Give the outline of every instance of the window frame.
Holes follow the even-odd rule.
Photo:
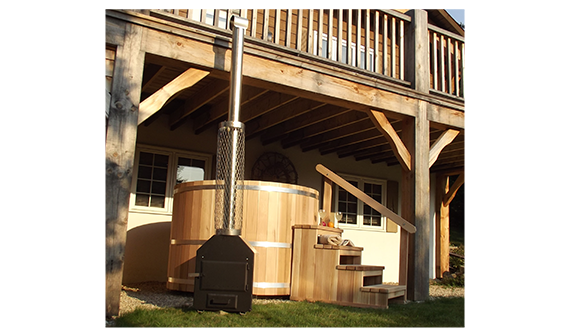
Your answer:
[[[368,231],[382,232],[386,232],[386,226],[387,222],[385,216],[381,215],[381,225],[379,226],[364,225],[364,207],[365,203],[359,199],[357,199],[357,217],[356,224],[337,223],[340,229],[352,229]],[[387,205],[387,180],[378,178],[338,173],[346,181],[358,181],[358,188],[363,192],[365,183],[375,184],[381,186],[381,204],[386,207]],[[338,213],[339,203],[339,186],[335,184],[334,199],[334,211]]]
[[[178,160],[181,157],[202,160],[205,162],[204,169],[204,180],[209,180],[211,177],[212,155],[203,153],[187,151],[178,149],[159,147],[141,144],[137,144],[135,152],[130,199],[129,204],[129,211],[138,213],[162,214],[167,215],[172,214],[173,191],[176,184]],[[139,206],[135,204],[136,198],[136,193],[138,174],[139,158],[141,152],[147,152],[156,154],[167,155],[169,158],[167,173],[165,192],[165,206],[162,208],[146,206]]]

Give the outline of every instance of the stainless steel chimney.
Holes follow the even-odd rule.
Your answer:
[[[248,23],[246,19],[232,15],[230,26],[233,30],[230,91],[228,119],[220,124],[218,135],[216,177],[217,182],[216,193],[216,213],[215,224],[216,234],[227,235],[240,235],[242,226],[243,208],[243,196],[242,191],[244,174],[245,134],[245,128],[243,123],[239,121],[242,78],[242,66],[244,33]]]
[[[242,66],[244,33],[249,21],[233,15],[230,20],[230,28],[233,29],[230,94],[228,120],[219,124],[217,147],[215,223],[216,234],[198,249],[195,263],[196,271],[193,308],[200,310],[221,310],[235,312],[245,312],[251,310],[255,251],[240,235],[242,226],[243,212],[244,145],[245,138],[244,125],[239,120],[242,78]]]

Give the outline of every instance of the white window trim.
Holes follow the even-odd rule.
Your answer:
[[[381,216],[381,226],[375,226],[363,225],[363,207],[365,203],[358,199],[357,225],[351,224],[339,223],[338,225],[340,229],[353,229],[378,232],[386,232],[386,217]],[[381,204],[386,207],[387,203],[387,180],[376,178],[338,173],[345,181],[358,181],[358,188],[363,191],[364,183],[378,184],[382,186],[382,200]],[[339,186],[335,185],[335,190],[334,207],[336,213],[338,211],[339,191]]]
[[[188,151],[170,148],[166,148],[140,144],[137,144],[135,155],[130,199],[129,212],[165,215],[172,215],[173,193],[176,180],[178,160],[179,157],[198,159],[205,161],[205,170],[204,179],[207,180],[211,178],[212,155],[208,154]],[[169,156],[169,161],[167,173],[167,181],[165,189],[165,207],[161,208],[140,206],[135,205],[136,193],[136,189],[139,158],[140,152],[149,152],[159,154],[163,154]]]

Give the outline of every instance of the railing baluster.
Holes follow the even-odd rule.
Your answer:
[[[342,62],[342,58],[343,54],[342,53],[343,27],[343,9],[339,9],[338,12],[338,26],[337,47],[337,61]]]
[[[302,18],[303,16],[302,9],[298,9],[297,22],[297,32],[296,49],[300,51],[301,50],[302,50],[301,44],[302,38]]]
[[[356,28],[356,67],[361,68],[361,16],[361,9],[357,9]]]
[[[323,56],[322,38],[323,32],[323,24],[324,24],[323,20],[324,12],[323,14],[323,9],[319,9],[318,14],[318,26],[317,41],[316,39],[317,45],[317,56]]]
[[[327,41],[328,39],[327,50],[327,58],[331,60],[333,59],[333,41],[332,43],[333,35],[333,10],[329,8],[328,13],[328,34]]]
[[[446,88],[445,74],[445,51],[444,37],[445,36],[441,35],[441,56],[440,54],[441,60],[441,91],[444,92],[445,92]]]
[[[314,14],[312,9],[308,9],[308,15],[307,36],[307,52],[311,54],[313,53],[313,24]]]
[[[433,87],[434,89],[438,89],[438,73],[437,69],[438,65],[437,60],[437,35],[434,31],[433,34],[433,48],[432,46],[433,52]]]
[[[266,41],[268,40],[269,24],[269,9],[265,9],[262,11],[264,11],[262,27],[262,39]]]
[[[347,35],[347,42],[346,46],[347,56],[347,64],[352,65],[352,53],[351,49],[352,39],[352,20],[353,14],[351,9],[348,9],[348,14]]]
[[[379,53],[378,55],[379,47],[379,12],[375,10],[375,22],[374,27],[375,25],[374,32],[374,55],[373,70],[374,72],[378,72],[380,67],[379,62]]]
[[[366,70],[370,70],[371,64],[372,64],[369,56],[370,42],[370,10],[366,8],[365,15],[365,32],[364,36],[365,38],[365,62],[364,69]]]
[[[250,36],[254,38],[256,38],[257,25],[258,11],[257,9],[253,9],[252,12],[251,25],[250,32]]]
[[[452,64],[452,55],[451,57],[452,47],[451,38],[447,38],[448,54],[447,53],[448,63],[448,73],[447,78],[448,76],[448,92],[449,94],[453,94],[453,83]]]
[[[382,51],[383,57],[383,65],[382,63],[383,68],[382,73],[387,76],[389,75],[388,64],[388,16],[385,14],[383,14],[383,53]]]
[[[280,40],[280,21],[281,9],[276,9],[275,12],[275,22],[274,33],[274,37],[273,39],[276,44],[279,44]]]
[[[207,10],[205,9],[201,9],[201,22],[205,24],[207,24]]]
[[[455,81],[455,95],[459,97],[460,96],[459,79],[459,58],[458,60],[459,45],[457,40],[455,40],[455,55],[454,53],[455,61],[455,75],[454,73]]]
[[[392,16],[391,35],[391,77],[396,78],[396,48],[397,42],[396,27],[396,18]]]
[[[287,9],[286,28],[285,46],[287,47],[291,47],[291,36],[292,16],[292,9]]]
[[[404,21],[400,19],[400,79],[404,80]]]
[[[464,81],[465,63],[465,53],[464,49],[465,45],[466,44],[462,43],[461,48],[461,96],[464,97]]]
[[[214,12],[214,18],[213,25],[216,27],[220,27],[219,25],[220,11],[219,9],[215,9]]]

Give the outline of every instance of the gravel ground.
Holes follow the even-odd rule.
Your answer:
[[[125,286],[124,285],[121,293],[120,310],[120,316],[133,311],[138,307],[149,309],[153,309],[169,307],[188,307],[192,305],[193,298],[191,293],[166,290],[165,283],[157,282],[146,282]],[[435,299],[439,297],[464,297],[464,288],[452,288],[436,285],[430,285],[430,299]],[[289,300],[271,299],[254,299],[254,303],[287,303]]]

